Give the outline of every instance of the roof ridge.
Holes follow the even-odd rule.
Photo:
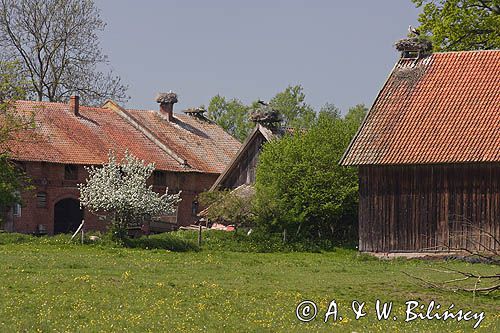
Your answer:
[[[447,54],[466,53],[471,53],[490,52],[500,52],[500,49],[489,49],[487,50],[472,50],[454,51],[446,51],[432,52],[431,55],[436,54]]]
[[[182,166],[190,167],[187,160],[180,156],[163,143],[161,139],[156,136],[148,127],[144,125],[139,121],[125,109],[118,104],[114,100],[109,100],[104,103],[103,108],[106,109],[110,109],[114,111],[133,126],[137,129],[143,134],[151,141],[161,149],[169,155]]]
[[[16,102],[30,103],[33,104],[45,104],[62,106],[66,106],[69,104],[65,102],[43,101],[31,100],[23,100],[19,99],[21,100],[16,100]],[[85,105],[81,104],[80,107],[92,108],[103,109],[103,107],[97,106],[93,106]]]
[[[228,175],[234,168],[236,164],[239,160],[243,153],[247,148],[247,147],[252,141],[256,136],[257,133],[261,133],[268,142],[269,140],[268,136],[262,131],[260,124],[257,124],[254,128],[248,135],[245,140],[241,145],[237,152],[226,166],[209,190],[209,191],[213,191],[217,189],[221,183],[225,180]]]

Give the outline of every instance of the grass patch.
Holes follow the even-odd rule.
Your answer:
[[[229,232],[217,230],[204,230],[202,233],[202,249],[206,250],[240,252],[272,253],[273,252],[313,252],[332,251],[340,244],[329,241],[313,241],[307,240],[292,242],[288,242],[284,243],[281,234],[271,234],[259,231],[254,231],[248,235],[245,231]],[[197,243],[198,231],[186,230],[170,233],[177,237]]]
[[[425,273],[428,278],[437,279],[442,276],[432,268],[468,270],[484,274],[498,271],[498,266],[457,262],[406,260],[386,261],[360,255],[355,250],[339,249],[317,253],[294,252],[282,253],[261,253],[207,250],[208,244],[199,251],[179,253],[160,250],[131,249],[99,245],[70,244],[62,236],[44,239],[32,237],[31,241],[0,245],[0,319],[0,332],[33,331],[107,332],[114,331],[145,332],[330,332],[464,332],[473,331],[471,322],[417,320],[404,323],[405,300],[416,300],[427,303],[433,300],[447,308],[452,302],[456,308],[485,311],[486,316],[477,332],[500,332],[500,300],[498,295],[478,296],[427,289],[408,277],[403,272],[420,276]],[[318,318],[308,323],[300,323],[295,316],[296,304],[305,299],[316,301],[319,312]],[[398,320],[378,321],[375,316],[375,299],[394,302],[393,314],[397,316]],[[333,298],[337,302],[343,321],[323,323],[322,319],[329,303]],[[365,301],[367,316],[356,321],[350,307],[352,300]]]

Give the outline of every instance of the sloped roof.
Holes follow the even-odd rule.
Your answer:
[[[243,154],[248,148],[259,134],[263,136],[268,142],[277,136],[269,129],[265,127],[258,123],[247,137],[236,154],[234,156],[232,160],[227,164],[225,168],[210,189],[210,191],[217,189],[220,185],[226,181],[229,176],[231,172],[238,164]]]
[[[168,142],[168,146],[180,156],[186,160],[190,167],[205,171],[211,173],[221,173],[237,152],[241,145],[241,143],[227,133],[220,127],[207,119],[201,119],[195,116],[174,114],[174,121],[170,122],[166,121],[162,117],[157,111],[145,110],[129,110],[127,111],[137,119],[152,132],[156,134],[161,141]]]
[[[169,128],[168,135],[151,132],[142,124],[138,127],[113,108],[99,108],[80,106],[78,118],[71,112],[67,104],[46,102],[18,101],[16,105],[16,111],[23,114],[34,113],[35,129],[19,133],[17,140],[8,144],[14,160],[43,161],[57,163],[80,164],[101,164],[107,161],[109,151],[113,149],[119,159],[126,150],[147,162],[155,162],[157,169],[166,171],[189,172],[220,173],[240,147],[240,143],[214,124],[202,124],[185,116],[174,116],[181,118],[176,124],[169,124],[164,118],[157,121],[167,123],[164,127],[151,129],[159,131]],[[140,120],[154,117],[153,111],[130,111]],[[149,115],[143,117],[141,113]]]
[[[379,94],[366,118],[341,161],[343,165],[392,164],[428,164],[449,163],[494,162],[500,161],[500,49],[489,51],[477,51],[438,53],[419,59],[402,59],[397,63]]]

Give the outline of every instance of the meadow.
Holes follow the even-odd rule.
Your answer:
[[[485,317],[476,332],[500,332],[500,294],[484,296],[430,289],[405,274],[421,276],[431,279],[441,279],[443,274],[430,269],[456,269],[484,273],[496,271],[498,266],[466,263],[458,261],[380,260],[359,253],[354,249],[335,248],[329,251],[303,252],[278,252],[262,253],[249,251],[241,252],[233,247],[229,251],[219,244],[211,247],[209,238],[203,249],[184,252],[172,252],[161,249],[122,248],[108,245],[68,244],[67,237],[41,238],[37,239],[8,236],[3,242],[0,234],[0,332],[287,332],[472,332],[475,321],[459,321],[417,320],[405,322],[405,302],[412,299],[427,305],[432,299],[447,309],[452,302],[457,309],[484,311]],[[318,316],[306,324],[296,319],[296,307],[302,300],[311,300],[317,304]],[[375,303],[377,299],[394,302],[390,320],[376,320]],[[326,310],[333,299],[338,306],[338,314],[342,319],[323,321]],[[350,304],[354,300],[365,303],[365,316],[356,321]]]

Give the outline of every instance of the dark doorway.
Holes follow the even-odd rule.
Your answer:
[[[80,204],[78,200],[69,198],[61,200],[55,204],[54,211],[54,234],[64,233],[68,233],[76,231],[81,222],[83,218],[83,212],[80,208]]]

